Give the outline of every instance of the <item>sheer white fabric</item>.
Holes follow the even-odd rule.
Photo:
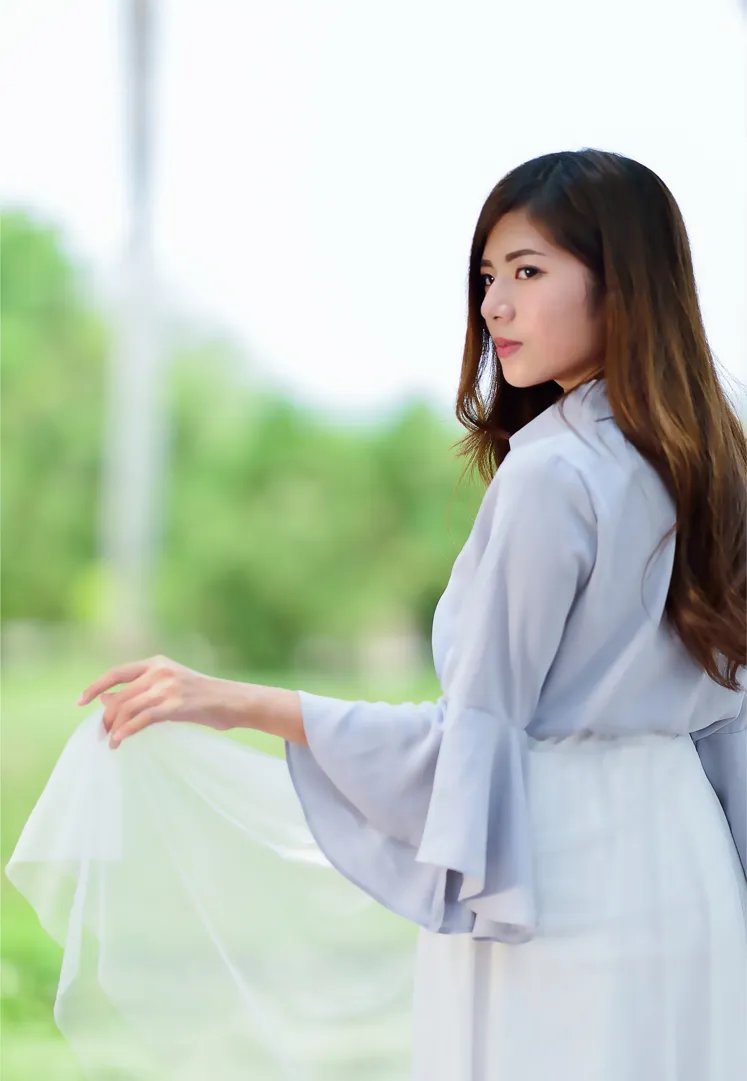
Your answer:
[[[331,868],[310,836],[284,762],[198,726],[164,723],[148,728],[112,752],[102,737],[100,708],[86,718],[71,737],[21,835],[5,873],[35,909],[45,930],[65,948],[54,1016],[91,1081],[248,1081],[358,1081],[399,1081],[410,1076],[412,983],[416,928],[380,906]]]

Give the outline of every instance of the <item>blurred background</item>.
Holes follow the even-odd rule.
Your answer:
[[[706,331],[744,417],[747,368],[745,213],[745,8],[738,0],[634,0],[616,9],[584,0],[524,5],[467,0],[454,4],[383,0],[371,8],[341,0],[250,2],[218,0],[4,0],[0,26],[2,375],[2,865],[82,713],[73,703],[82,688],[113,664],[159,652],[216,675],[352,698],[419,701],[439,695],[430,655],[431,616],[483,495],[453,451],[462,431],[453,416],[465,326],[468,252],[476,216],[491,187],[516,163],[552,150],[593,146],[629,154],[655,169],[675,193],[690,232]],[[4,875],[2,879],[2,1081],[80,1081],[80,1072],[51,1019],[61,954]]]

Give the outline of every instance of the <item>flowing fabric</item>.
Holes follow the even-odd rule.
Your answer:
[[[35,909],[44,928],[65,949],[53,1016],[91,1081],[248,1081],[397,1081],[410,1076],[412,983],[416,928],[375,903],[330,866],[310,835],[285,762],[198,726],[168,722],[147,728],[112,751],[103,735],[99,708],[74,731],[17,843],[5,873]]]

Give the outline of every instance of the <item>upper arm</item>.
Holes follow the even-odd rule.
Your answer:
[[[587,487],[576,468],[557,455],[545,461],[510,462],[510,456],[492,482],[496,485],[487,538],[459,611],[453,650],[444,674],[444,692],[447,699],[458,698],[460,705],[491,713],[497,712],[509,723],[525,726],[532,718],[545,677],[555,657],[572,605],[591,574],[596,556],[596,517]]]

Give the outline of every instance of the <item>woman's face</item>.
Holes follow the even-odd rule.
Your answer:
[[[510,355],[498,355],[504,377],[513,386],[526,387],[553,380],[565,390],[572,388],[596,372],[602,361],[602,313],[592,317],[587,308],[587,292],[591,287],[591,277],[585,266],[569,253],[554,246],[532,225],[524,212],[516,210],[504,215],[491,231],[484,248],[481,269],[485,290],[481,312],[494,343],[506,339],[523,343]]]

